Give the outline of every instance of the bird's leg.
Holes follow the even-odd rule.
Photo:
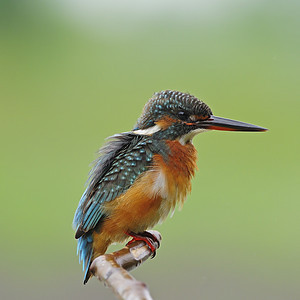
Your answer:
[[[159,240],[153,235],[149,232],[146,231],[138,233],[135,233],[131,231],[130,232],[126,232],[127,235],[132,237],[133,239],[126,244],[127,246],[135,241],[144,241],[148,246],[152,252],[152,258],[154,258],[156,254],[156,248],[158,248],[159,248],[160,244]],[[156,247],[155,243],[156,244],[159,245]]]

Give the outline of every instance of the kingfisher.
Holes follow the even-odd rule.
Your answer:
[[[196,169],[197,152],[192,143],[193,137],[199,133],[212,130],[258,132],[264,131],[268,129],[251,124],[215,116],[207,104],[190,94],[177,91],[165,90],[154,94],[146,104],[139,119],[131,131],[113,135],[99,151],[99,157],[95,162],[89,177],[87,187],[81,198],[74,217],[73,226],[76,231],[74,238],[78,239],[77,252],[79,259],[83,263],[84,279],[84,285],[92,275],[89,269],[92,262],[95,258],[105,253],[109,245],[116,242],[122,243],[132,236],[132,241],[144,240],[154,254],[156,238],[146,231],[165,219],[175,209],[176,205],[182,206],[188,194],[191,190],[191,181]]]

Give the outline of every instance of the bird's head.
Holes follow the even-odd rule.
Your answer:
[[[208,130],[242,131],[266,131],[267,129],[254,125],[232,120],[214,116],[209,106],[195,97],[189,94],[176,91],[166,90],[154,94],[152,98],[147,102],[143,110],[142,114],[138,120],[133,132],[137,134],[148,135],[152,135],[157,138],[162,139],[167,139],[172,140],[177,139],[183,144],[190,142],[193,137],[198,133]]]

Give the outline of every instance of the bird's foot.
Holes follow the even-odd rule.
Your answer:
[[[146,231],[138,233],[135,233],[131,231],[130,232],[126,232],[126,234],[132,237],[133,239],[126,244],[126,246],[136,241],[144,241],[148,246],[152,252],[152,257],[150,258],[154,258],[156,254],[156,249],[159,248],[160,244],[159,240],[152,234],[151,233]]]

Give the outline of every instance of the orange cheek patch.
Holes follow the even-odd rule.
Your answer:
[[[200,115],[193,115],[189,118],[191,118],[191,120],[196,121],[203,121],[209,119],[210,116],[208,115],[202,115],[204,116]]]
[[[162,128],[164,130],[166,129],[174,123],[178,121],[177,120],[172,118],[168,116],[166,116],[161,119],[155,122],[155,124]]]

